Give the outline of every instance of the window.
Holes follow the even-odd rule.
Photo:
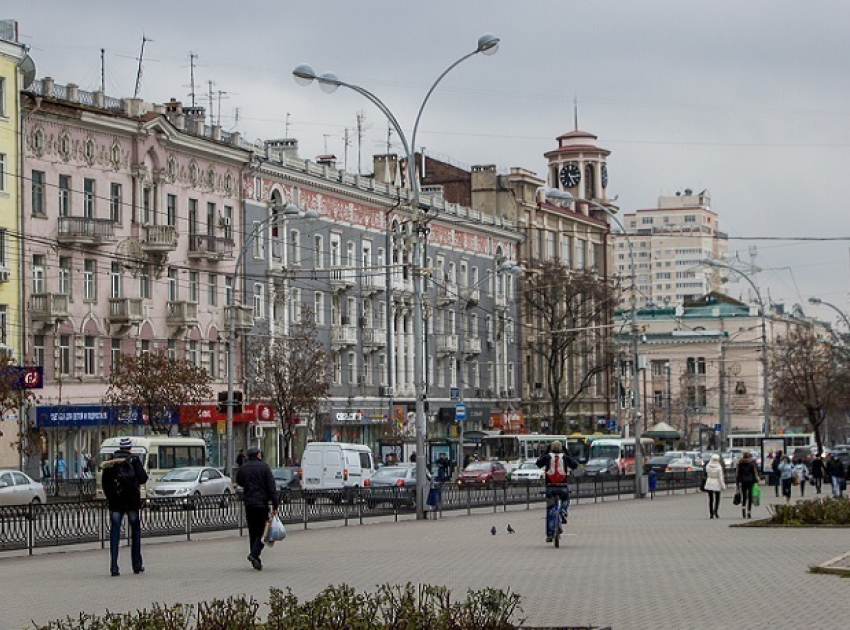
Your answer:
[[[380,385],[385,386],[387,382],[387,358],[385,354],[379,354],[377,361],[377,377]]]
[[[115,371],[121,359],[121,343],[122,343],[120,338],[111,338],[111,362],[112,370]]]
[[[177,226],[176,225],[176,208],[177,200],[176,195],[168,194],[166,198],[166,225],[173,227]]]
[[[84,178],[84,218],[94,218],[95,208],[95,180],[88,178]]]
[[[299,245],[300,241],[300,232],[296,229],[292,229],[289,234],[288,247],[289,248],[288,255],[288,263],[292,265],[300,265],[301,262],[300,257],[300,249]]]
[[[58,373],[61,375],[69,375],[71,372],[71,339],[70,335],[65,334],[60,335],[59,344],[59,358]]]
[[[253,225],[252,232],[255,236],[253,244],[253,256],[257,259],[265,259],[265,248],[264,241],[259,232],[261,222],[254,220]]]
[[[353,352],[348,352],[348,383],[352,385],[356,384],[357,371],[357,367],[356,354]]]
[[[253,286],[253,313],[255,319],[265,319],[264,293],[264,285],[261,283],[255,283]]]
[[[232,232],[233,210],[232,206],[224,205],[223,216],[225,220],[224,233],[224,237],[227,239],[232,239]]]
[[[60,175],[59,178],[58,198],[59,204],[59,216],[64,217],[70,216],[71,194],[71,177],[67,175]]]
[[[178,295],[177,274],[177,270],[173,268],[169,268],[167,277],[168,295],[168,301],[175,302],[179,299]]]
[[[290,300],[289,304],[290,312],[290,321],[293,323],[301,323],[301,288],[292,288],[290,295]]]
[[[6,97],[6,85],[4,77],[0,77],[0,117],[6,117],[6,103],[5,105]]]
[[[142,355],[146,355],[150,353],[150,347],[151,343],[150,340],[142,340],[141,343],[141,353]]]
[[[96,373],[96,354],[95,349],[96,337],[88,335],[84,337],[84,374],[87,376],[94,376]]]
[[[207,213],[206,217],[207,221],[207,235],[212,236],[215,234],[217,213],[215,203],[207,202]]]
[[[31,193],[32,213],[36,215],[44,215],[45,213],[44,195],[45,191],[45,173],[41,171],[34,171],[31,172]]]
[[[0,228],[0,265],[6,267],[8,260],[7,256],[8,248],[8,234],[6,228]]]
[[[341,385],[342,379],[341,356],[337,353],[333,353],[332,358],[333,382],[336,385]]]
[[[316,325],[324,325],[324,293],[317,291],[314,294],[314,305],[315,321]]]
[[[45,339],[44,335],[34,335],[33,340],[33,356],[34,364],[38,366],[44,366],[45,360]]]
[[[198,345],[198,341],[194,340],[190,340],[188,344],[188,352],[187,359],[189,363],[195,366],[199,366]]]
[[[42,294],[46,292],[45,277],[46,260],[44,255],[33,255],[32,264],[33,294]]]
[[[189,271],[189,301],[196,303],[199,301],[199,275],[197,271]]]
[[[313,241],[313,264],[314,268],[319,269],[323,268],[323,239],[321,235],[315,235]]]
[[[120,298],[122,295],[122,267],[120,262],[112,262],[110,272],[111,298]]]
[[[218,379],[218,343],[211,341],[208,344],[207,371],[211,379]]]
[[[217,274],[211,273],[208,276],[208,306],[217,306]]]
[[[139,293],[141,298],[146,299],[152,298],[151,280],[150,269],[149,265],[146,264],[141,267],[139,278]]]
[[[84,261],[84,278],[84,292],[83,299],[86,301],[92,301],[97,299],[97,277],[96,260],[88,259]]]
[[[225,293],[224,295],[226,304],[229,305],[233,304],[233,277],[229,276],[225,276],[224,283]]]
[[[172,339],[169,339],[167,345],[167,357],[173,361],[177,360],[177,347],[176,340]]]
[[[6,154],[0,153],[0,192],[4,192],[7,191],[6,171],[7,165],[7,158]]]
[[[122,184],[114,182],[110,184],[110,219],[115,223],[121,223],[123,197]]]
[[[71,295],[71,257],[61,256],[59,258],[59,293],[65,295]]]
[[[188,231],[190,238],[198,234],[197,218],[198,206],[198,200],[190,198],[188,201]]]

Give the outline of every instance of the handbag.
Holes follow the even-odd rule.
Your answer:
[[[737,506],[741,504],[742,502],[742,496],[740,491],[736,491],[736,492],[733,498],[733,504]]]

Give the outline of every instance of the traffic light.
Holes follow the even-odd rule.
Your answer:
[[[218,400],[217,409],[218,413],[223,414],[227,414],[228,395],[228,391],[219,391],[218,394]]]
[[[220,391],[218,394],[217,412],[223,414],[227,414],[228,400],[228,391]],[[243,393],[240,391],[233,391],[233,414],[241,414],[243,411]]]

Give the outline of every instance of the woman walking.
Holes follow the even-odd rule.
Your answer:
[[[797,460],[793,467],[794,477],[793,485],[797,485],[800,487],[801,497],[805,497],[805,488],[808,477],[808,470],[802,459],[797,459]]]
[[[794,478],[794,467],[787,455],[783,455],[778,466],[778,470],[780,478],[782,493],[786,501],[786,505],[790,504],[792,487]]]
[[[736,472],[736,488],[741,494],[742,518],[751,518],[752,498],[752,492],[754,485],[759,483],[758,471],[757,466],[750,456],[750,452],[746,451],[738,462]]]
[[[825,470],[823,459],[823,454],[821,453],[814,458],[811,468],[811,478],[817,494],[821,494],[823,481]]]
[[[723,466],[720,462],[720,456],[716,453],[711,456],[709,463],[705,467],[706,482],[705,480],[705,489],[708,494],[710,515],[710,519],[719,518],[718,512],[720,503],[721,491],[726,489]]]

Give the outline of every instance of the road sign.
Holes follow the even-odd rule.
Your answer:
[[[715,427],[715,431],[720,431],[722,430],[722,426],[720,423],[716,423],[714,429]]]
[[[612,418],[608,420],[607,425],[607,430],[610,431],[615,431],[617,426],[617,420]]]
[[[451,400],[458,400],[459,398],[459,388],[458,388],[452,387],[454,388],[450,388],[450,396]]]
[[[460,403],[455,406],[455,420],[458,422],[462,422],[466,420],[466,407],[464,403]]]

